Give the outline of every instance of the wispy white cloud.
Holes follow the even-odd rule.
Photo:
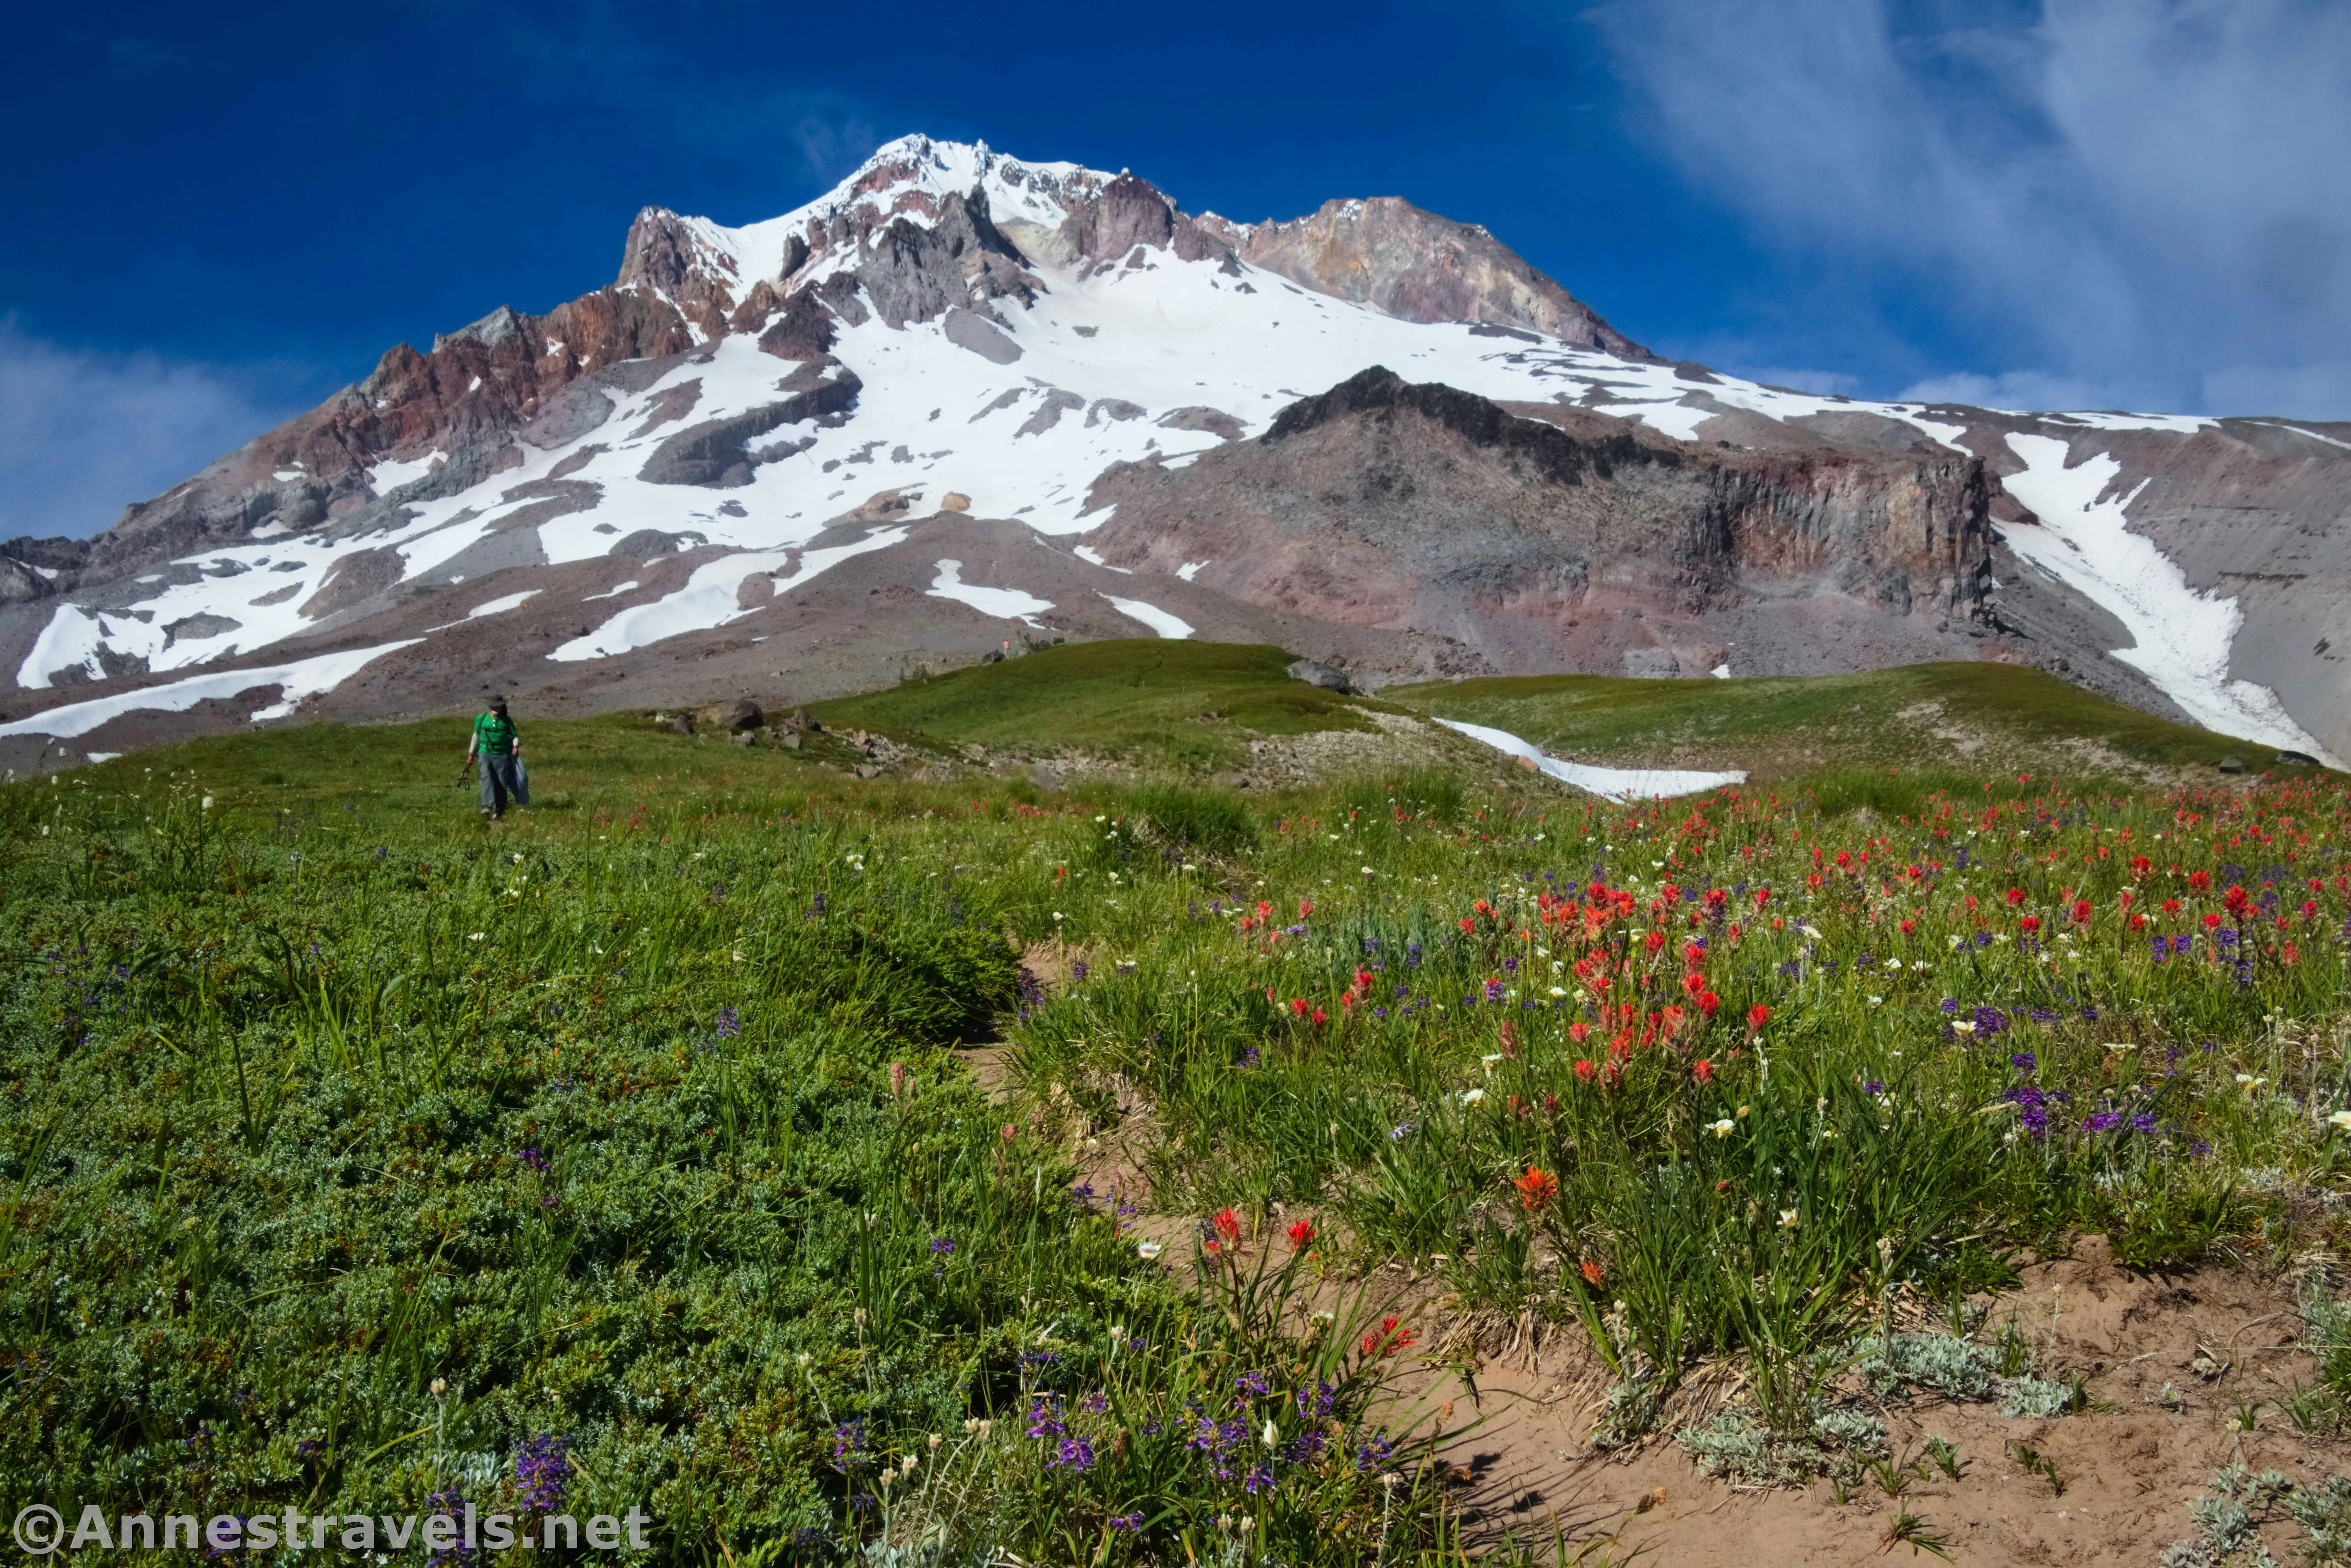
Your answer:
[[[294,409],[255,392],[266,373],[231,371],[147,353],[109,354],[71,348],[24,333],[12,317],[0,317],[0,538],[18,534],[86,536],[103,528],[129,504],[160,493],[277,423]]]
[[[1847,372],[1811,368],[1766,365],[1755,366],[1726,361],[1724,367],[1741,378],[1767,385],[1824,395],[1853,396],[1863,391],[1861,377]]]
[[[1922,317],[1981,345],[1959,370],[2002,388],[2077,392],[2061,401],[2351,416],[2341,365],[2351,350],[2351,15],[2326,0],[2074,0],[1962,8],[1935,0],[1606,0],[1593,15],[1646,113],[1647,131],[1688,177],[1744,214],[1779,248],[1819,261],[1826,285],[1876,296],[1888,331],[1916,339]]]
[[[2038,371],[2011,371],[1994,375],[1960,371],[1927,378],[1902,389],[1898,395],[1904,401],[1954,403],[2012,411],[2088,411],[2114,406],[2109,389],[2089,381]]]

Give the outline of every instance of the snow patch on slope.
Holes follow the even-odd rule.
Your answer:
[[[881,529],[850,544],[816,549],[737,552],[697,566],[684,586],[652,602],[622,611],[597,628],[558,647],[547,656],[560,663],[617,655],[689,631],[711,629],[750,614],[761,604],[743,605],[743,587],[752,577],[769,577],[767,598],[808,581],[842,560],[902,541],[908,530],[901,528]],[[794,562],[798,565],[789,577],[772,575]]]
[[[445,461],[447,453],[435,449],[421,457],[398,461],[384,459],[372,464],[369,470],[370,482],[379,496],[383,495],[424,476]]]
[[[1437,717],[1435,722],[1511,756],[1528,758],[1544,774],[1607,799],[1633,801],[1691,794],[1744,782],[1747,775],[1740,770],[1715,772],[1666,769],[1626,769],[1569,762],[1552,757],[1506,730]]]
[[[466,612],[466,619],[477,619],[504,612],[517,607],[538,593],[541,590],[532,589],[507,595],[478,604]]]
[[[407,639],[371,647],[328,653],[283,664],[209,673],[159,685],[61,706],[0,726],[0,736],[45,735],[68,738],[81,736],[126,713],[145,710],[181,712],[208,699],[234,697],[240,692],[270,685],[281,687],[281,700],[255,711],[250,716],[256,722],[289,716],[299,702],[334,689],[378,657],[415,644],[420,639]]]
[[[1144,601],[1102,593],[1101,596],[1122,613],[1151,628],[1157,636],[1167,639],[1179,640],[1189,638],[1196,629],[1174,614]]]
[[[2006,443],[2028,468],[2001,483],[2041,519],[2041,526],[2009,527],[2002,537],[2014,553],[2106,609],[2130,632],[2135,645],[2112,651],[2112,656],[2138,669],[2198,724],[2221,733],[2319,757],[2336,767],[2343,766],[2288,716],[2273,689],[2228,675],[2229,656],[2243,616],[2235,600],[2190,588],[2181,570],[2148,539],[2127,529],[2126,508],[2147,481],[2124,497],[2107,497],[2106,491],[2122,465],[2103,453],[2067,467],[2068,443],[2053,437],[2011,433]]]
[[[1016,589],[995,588],[964,583],[960,579],[961,560],[950,557],[936,561],[936,574],[927,594],[964,603],[996,619],[1019,619],[1033,628],[1043,629],[1034,616],[1055,607],[1053,603]]]

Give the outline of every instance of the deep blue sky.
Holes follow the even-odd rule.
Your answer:
[[[1590,7],[1481,0],[1191,7],[898,5],[80,5],[18,16],[0,124],[11,151],[0,211],[0,532],[92,532],[119,509],[369,370],[386,346],[457,326],[503,302],[537,311],[610,280],[630,216],[647,202],[736,223],[773,215],[820,193],[885,138],[911,131],[1144,173],[1187,205],[1241,218],[1297,215],[1332,195],[1395,194],[1490,228],[1641,342],[1748,374],[1865,394],[2351,416],[2351,280],[2343,265],[2351,182],[2351,14],[2311,0],[1614,0]]]

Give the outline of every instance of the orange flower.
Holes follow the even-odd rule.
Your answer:
[[[1587,1260],[1581,1263],[1580,1272],[1586,1282],[1594,1289],[1601,1288],[1604,1280],[1604,1269],[1599,1261]]]
[[[1531,1165],[1522,1176],[1514,1180],[1513,1185],[1519,1192],[1523,1210],[1531,1214],[1541,1212],[1558,1194],[1559,1186],[1556,1177]]]
[[[1235,1211],[1228,1207],[1219,1211],[1214,1218],[1212,1223],[1217,1233],[1228,1244],[1238,1245],[1240,1238],[1241,1224]]]
[[[1311,1223],[1305,1220],[1298,1220],[1288,1227],[1287,1234],[1294,1252],[1302,1250],[1311,1242],[1315,1229]]]
[[[1714,1074],[1714,1070],[1711,1062],[1706,1060],[1699,1060],[1693,1064],[1692,1071],[1694,1080],[1699,1084],[1709,1082]]]

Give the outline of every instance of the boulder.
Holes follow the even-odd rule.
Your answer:
[[[1345,673],[1335,668],[1310,659],[1300,659],[1288,665],[1286,673],[1293,678],[1332,691],[1344,694],[1351,690],[1351,684]]]
[[[730,702],[704,708],[694,716],[703,727],[740,733],[758,728],[764,723],[764,716],[758,705],[747,696]]]
[[[2218,763],[2218,770],[2227,774],[2242,774],[2246,769],[2246,764],[2241,758],[2232,755],[2224,758]]]

